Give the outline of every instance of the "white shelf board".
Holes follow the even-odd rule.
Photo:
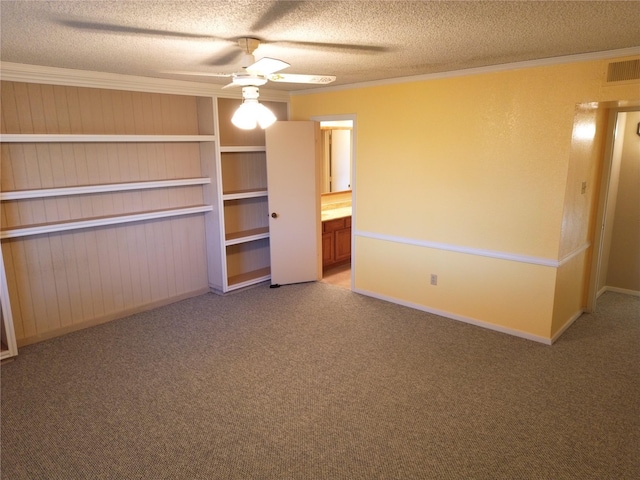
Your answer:
[[[126,223],[184,215],[207,212],[213,210],[212,205],[200,205],[194,206],[145,212],[141,213],[92,218],[81,220],[70,221],[19,227],[2,230],[0,232],[0,239],[6,239],[50,233],[103,226]]]
[[[211,179],[207,177],[192,178],[131,182],[108,184],[65,187],[43,189],[21,190],[0,192],[0,201],[53,197],[111,192],[160,188],[202,185],[211,183]]]
[[[246,243],[270,237],[268,230],[267,232],[241,237],[230,239],[225,241],[225,246],[229,246],[239,244]]]
[[[226,153],[259,152],[266,152],[266,146],[220,146],[220,153]]]
[[[262,197],[266,197],[268,195],[268,191],[266,189],[262,190],[251,190],[235,192],[223,193],[223,200],[232,200],[252,198]]]
[[[67,143],[71,142],[78,143],[123,143],[132,142],[136,143],[149,142],[165,143],[170,142],[195,142],[216,141],[215,135],[109,135],[77,134],[2,134],[0,137],[0,142],[11,143]]]

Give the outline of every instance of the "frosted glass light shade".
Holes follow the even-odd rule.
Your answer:
[[[241,129],[254,129],[258,124],[263,130],[274,123],[277,119],[273,113],[265,106],[259,103],[257,99],[253,99],[245,99],[241,105],[234,114],[231,121],[237,127]]]

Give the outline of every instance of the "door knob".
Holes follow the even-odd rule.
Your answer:
[[[278,216],[278,214],[274,212],[271,214],[272,219],[273,218],[277,218]]]

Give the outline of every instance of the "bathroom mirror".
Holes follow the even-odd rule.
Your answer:
[[[324,121],[320,122],[322,135],[323,155],[323,170],[322,193],[328,193],[351,190],[352,141],[353,120],[343,120],[341,121]]]

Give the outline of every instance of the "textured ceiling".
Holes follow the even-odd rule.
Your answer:
[[[1,34],[1,61],[95,71],[210,82],[223,85],[229,82],[227,78],[184,76],[167,73],[173,71],[228,73],[240,70],[236,38],[250,36],[263,41],[255,53],[256,58],[271,57],[281,59],[292,65],[282,73],[337,75],[335,85],[449,71],[569,55],[637,47],[640,54],[640,1],[513,1],[425,1],[421,2],[367,1],[191,1],[66,1],[2,0],[0,4]],[[309,85],[269,83],[268,88],[286,90],[309,89]]]

